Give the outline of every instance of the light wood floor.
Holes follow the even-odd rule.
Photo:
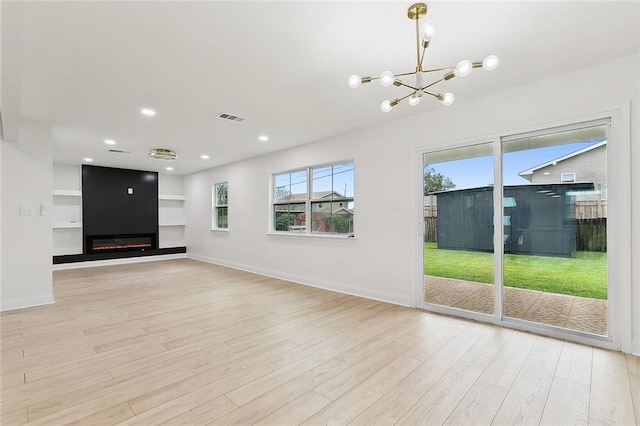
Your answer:
[[[316,289],[193,261],[182,260],[54,272],[55,305],[1,313],[1,425],[30,423],[47,425],[72,424],[262,424],[266,425],[321,424],[387,425],[444,424],[633,424],[640,419],[640,360],[635,357],[539,336]]]

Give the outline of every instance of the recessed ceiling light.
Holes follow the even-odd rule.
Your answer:
[[[83,161],[88,162],[93,162],[93,159],[91,158],[87,158],[89,157],[83,159],[85,160]]]
[[[209,155],[204,154],[200,156],[202,157],[201,158],[206,160],[210,158]]]
[[[156,115],[156,112],[153,110],[148,108],[144,108],[140,110],[143,115],[151,117]]]
[[[166,170],[171,171],[175,170],[172,168],[174,167],[166,167]]]
[[[269,137],[265,135],[260,135],[258,139],[263,142],[265,142],[269,141]]]
[[[105,144],[111,145],[115,145],[116,143],[116,141],[111,139],[106,139],[104,140]]]

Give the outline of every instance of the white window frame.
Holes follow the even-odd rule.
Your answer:
[[[568,173],[561,173],[560,180],[561,183],[575,183],[576,181],[576,174],[575,172],[572,172]],[[565,179],[565,177],[570,177],[570,180]]]
[[[354,172],[354,187],[355,185],[355,163],[353,159],[341,161],[292,169],[287,171],[276,172],[271,175],[270,214],[270,234],[338,238],[354,238],[353,219],[352,215],[351,222],[350,232],[345,233],[331,232],[318,232],[311,229],[311,221],[306,219],[312,217],[312,208],[314,204],[323,203],[339,202],[346,203],[355,203],[355,186],[352,190],[353,195],[348,197],[334,198],[323,200],[313,198],[313,171],[321,168],[352,164]],[[275,194],[277,189],[276,184],[276,177],[288,174],[299,173],[305,171],[306,179],[306,195],[305,199],[276,201]],[[276,230],[276,206],[283,205],[304,204],[305,224],[289,226],[289,230]]]
[[[229,231],[229,203],[228,199],[229,193],[229,185],[227,180],[222,182],[214,183],[212,189],[212,230],[225,231]],[[218,188],[225,185],[227,189],[227,197],[226,204],[218,204]],[[219,226],[218,221],[218,213],[219,209],[226,209],[227,215],[227,226],[223,227]]]

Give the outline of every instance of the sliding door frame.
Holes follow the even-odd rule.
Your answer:
[[[504,130],[488,135],[434,145],[416,147],[413,151],[415,202],[416,224],[414,228],[415,242],[414,288],[415,306],[425,310],[494,324],[510,328],[534,332],[538,334],[631,353],[632,349],[631,230],[630,106],[628,102],[601,111],[525,128]],[[607,235],[608,289],[608,336],[599,336],[577,331],[570,331],[557,327],[506,317],[503,313],[503,270],[504,248],[502,244],[494,244],[494,314],[484,314],[424,302],[424,265],[423,238],[424,230],[422,198],[424,155],[434,152],[493,142],[494,170],[494,224],[503,224],[502,141],[520,134],[539,133],[609,119],[610,123],[607,130],[607,154],[608,208]],[[503,241],[504,227],[495,225],[494,230],[494,241]]]

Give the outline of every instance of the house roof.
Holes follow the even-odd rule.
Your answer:
[[[532,174],[536,171],[549,166],[555,165],[558,163],[585,153],[600,147],[606,145],[607,141],[606,139],[602,141],[579,150],[565,155],[551,160],[542,164],[536,166],[522,171],[517,174],[522,177],[533,175]]]
[[[593,183],[586,182],[584,183],[568,183],[555,183],[533,184],[509,185],[504,185],[504,190],[532,189],[535,190],[541,188],[555,189],[560,188],[568,188],[572,190],[589,190],[593,189]],[[442,195],[469,192],[482,192],[493,191],[494,187],[493,185],[486,185],[477,187],[457,189],[453,189],[435,192],[429,194],[436,195]]]
[[[335,191],[319,191],[312,194],[313,200],[317,200],[326,198],[333,199],[333,198],[340,199],[345,198],[345,196]],[[291,194],[277,201],[303,201],[307,199],[307,193],[298,193],[296,194]],[[331,197],[329,196],[334,195]]]

